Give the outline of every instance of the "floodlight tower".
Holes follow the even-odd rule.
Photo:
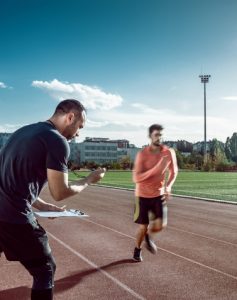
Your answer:
[[[206,142],[207,144],[206,137],[206,83],[210,82],[209,81],[209,77],[210,79],[211,75],[202,75],[198,76],[201,78],[201,83],[205,84],[204,85],[204,163],[206,162],[207,152],[207,147]]]

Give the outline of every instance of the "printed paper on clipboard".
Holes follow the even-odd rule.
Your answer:
[[[61,212],[55,211],[35,211],[34,214],[39,217],[51,218],[66,217],[88,217],[88,215],[84,212],[79,210],[73,209],[69,209],[71,210],[66,210]]]

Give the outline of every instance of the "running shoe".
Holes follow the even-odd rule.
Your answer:
[[[156,254],[157,252],[157,247],[154,242],[154,241],[151,240],[148,234],[146,234],[145,239],[146,244],[146,248],[153,254]]]
[[[138,262],[141,262],[143,259],[141,255],[141,250],[143,249],[135,247],[134,252],[133,259]]]

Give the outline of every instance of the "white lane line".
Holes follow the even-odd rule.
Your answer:
[[[217,239],[202,235],[192,232],[180,229],[174,227],[169,225],[167,228],[168,229],[169,229],[182,232],[196,236],[207,239],[222,243],[223,243],[233,246],[237,247],[237,244],[236,244],[222,240]]]
[[[220,223],[218,223],[207,221],[203,218],[194,216],[194,218],[186,217],[188,216],[179,213],[175,213],[171,211],[169,211],[169,213],[178,217],[181,218],[181,217],[192,221],[197,220],[199,220],[203,222],[204,223],[206,223],[219,226],[222,227],[230,228],[231,229],[236,230],[237,228],[227,225]]]
[[[192,263],[210,270],[220,274],[228,277],[232,279],[237,280],[237,276],[234,276],[232,275],[219,270],[208,266],[204,264],[200,263],[196,261],[183,256],[170,251],[160,247],[156,247],[159,249],[170,254]],[[80,220],[95,224],[96,225],[105,228],[109,230],[117,233],[123,236],[129,237],[130,238],[134,240],[136,239],[133,237],[116,230],[115,230],[111,228],[96,222],[86,219],[82,219]]]
[[[130,238],[130,239],[134,239],[135,241],[135,238],[131,236],[116,230],[112,228],[106,226],[102,224],[92,221],[88,219],[84,220],[87,221],[87,222],[95,224],[101,227],[109,230],[124,236]]]
[[[48,236],[49,235],[60,244],[66,248],[68,250],[77,256],[89,265],[94,268],[116,284],[133,296],[137,299],[144,300],[146,300],[147,299],[138,294],[133,290],[125,284],[120,281],[111,275],[107,272],[102,269],[94,263],[78,252],[68,245],[51,233],[47,231]]]
[[[208,239],[218,242],[226,244],[237,247],[237,244],[233,243],[223,240],[217,239],[207,236],[206,236],[192,232],[181,229],[179,229],[175,227],[168,225],[167,229],[169,229],[179,231],[196,236],[198,236],[202,238]],[[124,213],[125,214],[119,213],[117,212],[118,215],[129,217],[131,220],[131,215]],[[102,209],[106,211],[113,212],[113,211],[108,209],[102,208]],[[117,231],[113,229],[113,231],[114,231],[116,232]],[[86,219],[89,221],[91,220]],[[103,226],[102,224],[101,226]]]
[[[230,225],[219,223],[212,222],[208,221],[205,221],[207,220],[201,217],[195,216],[193,217],[195,218],[191,218],[187,216],[182,214],[183,213],[176,213],[171,210],[169,210],[169,213],[171,213],[176,216],[181,217],[193,221],[194,219],[196,220],[200,220],[204,223],[206,223],[219,226],[220,227],[224,227],[229,228],[235,230],[237,229],[237,228]],[[176,206],[177,208],[178,206],[178,205],[171,203],[171,208]],[[112,210],[104,209],[106,208],[101,208],[106,211],[110,211]],[[107,198],[108,201],[110,199],[108,195]],[[122,201],[123,199],[121,198],[120,200]],[[134,203],[130,203],[131,205]],[[192,210],[195,211],[195,209]],[[201,210],[200,210],[201,212],[203,211]],[[118,212],[117,214],[119,214]],[[121,216],[121,213],[120,214]]]
[[[178,194],[176,192],[171,195],[174,197],[183,198],[187,198],[191,200],[199,200],[209,202],[213,202],[222,204],[226,204],[237,205],[237,201],[225,200],[211,198],[207,198],[199,196],[186,195]],[[114,187],[116,186],[108,185],[94,184],[94,185],[90,187],[96,188],[97,187],[107,189],[123,191],[128,192],[134,192],[134,188]],[[230,196],[235,197],[235,195],[229,194]],[[214,194],[206,193],[204,194],[208,194],[212,195]],[[184,190],[186,192],[190,192],[185,190]],[[194,193],[196,192],[191,191]]]
[[[175,215],[177,217],[182,218],[180,217],[193,221],[194,219],[196,220],[200,220],[204,223],[206,223],[219,226],[220,227],[224,227],[229,228],[235,230],[237,230],[237,228],[236,228],[232,226],[220,223],[218,223],[207,221],[204,218],[200,217],[196,217],[192,218],[182,214],[173,212],[172,210],[169,210],[169,214]],[[123,213],[116,212],[116,214],[129,217],[131,220],[131,214]],[[106,208],[99,208],[105,210],[105,211],[114,212],[113,210],[110,210]]]

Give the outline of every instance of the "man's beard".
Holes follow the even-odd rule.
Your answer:
[[[75,129],[75,123],[74,123],[70,125],[69,125],[66,130],[65,135],[66,139],[69,141],[76,137],[76,131],[73,135],[72,133]]]
[[[76,137],[76,135],[74,135],[68,134],[66,137],[67,140],[70,141]]]
[[[70,134],[70,130],[69,133],[67,130],[65,133],[64,131],[64,136],[69,142],[72,138],[73,140],[73,137],[71,133]]]
[[[161,145],[161,141],[154,141],[156,142],[152,142],[152,146],[153,145],[157,147]]]

